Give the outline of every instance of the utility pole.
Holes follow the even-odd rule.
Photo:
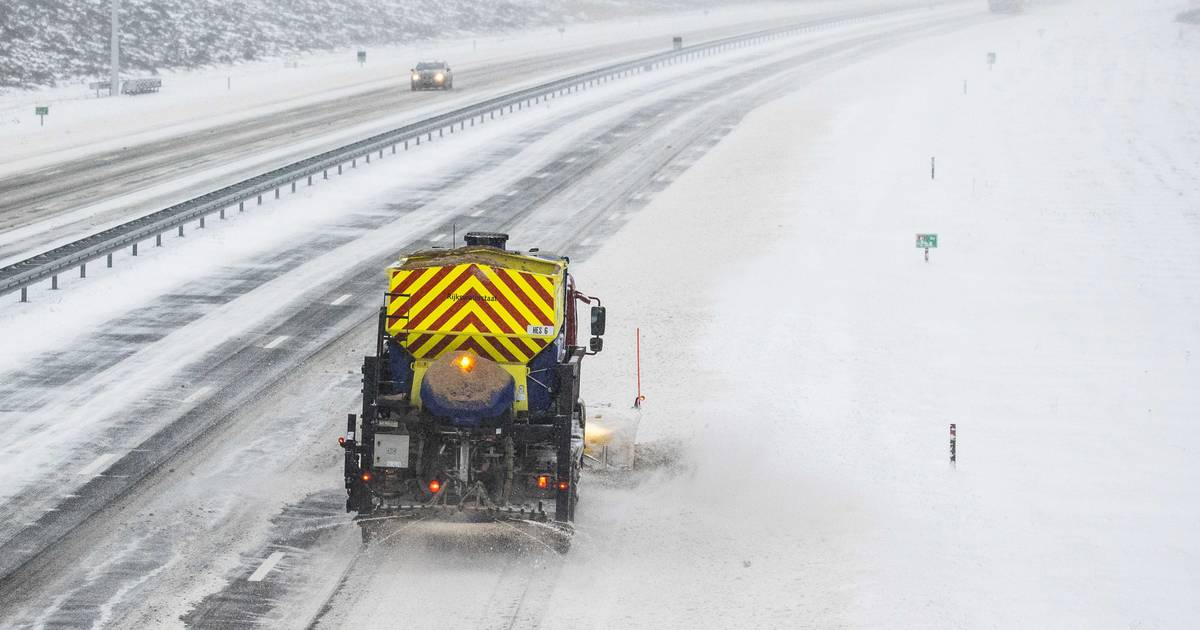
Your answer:
[[[118,18],[119,0],[112,0],[111,7],[111,66],[110,89],[110,96],[119,96],[120,92],[119,79],[119,25]]]

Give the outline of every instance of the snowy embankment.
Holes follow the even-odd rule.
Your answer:
[[[1200,503],[1197,499],[1200,392],[1200,134],[1200,31],[1179,29],[1177,3],[1074,3],[1039,6],[1031,13],[914,44],[819,81],[753,114],[578,271],[590,292],[606,297],[611,324],[606,355],[589,365],[588,400],[632,401],[633,328],[641,326],[645,394],[640,440],[682,439],[687,472],[652,476],[634,492],[588,488],[579,537],[543,627],[1192,628],[1200,623]],[[913,244],[916,232],[937,232],[942,240],[927,264]],[[948,424],[958,426],[958,469],[948,463]]]

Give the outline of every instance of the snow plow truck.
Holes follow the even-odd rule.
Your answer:
[[[363,360],[362,416],[349,415],[344,438],[346,510],[355,513],[365,541],[406,519],[521,523],[569,541],[578,495],[586,414],[579,396],[582,358],[602,350],[606,311],[598,299],[579,292],[568,269],[569,258],[534,251],[506,251],[507,234],[470,232],[461,248],[417,250],[387,268],[388,288],[379,316],[375,353]],[[581,305],[590,305],[590,341],[581,346],[576,321]]]

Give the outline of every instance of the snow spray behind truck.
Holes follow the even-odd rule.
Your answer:
[[[375,355],[364,358],[362,418],[350,415],[344,439],[347,512],[355,512],[365,540],[389,523],[410,518],[521,522],[554,532],[560,540],[569,540],[582,468],[585,407],[579,396],[582,358],[601,351],[606,312],[598,299],[579,293],[568,270],[569,259],[532,250],[528,254],[505,250],[506,234],[475,232],[465,235],[465,247],[417,251],[389,266],[385,306],[380,310]],[[577,305],[590,303],[591,339],[586,348],[578,344]]]

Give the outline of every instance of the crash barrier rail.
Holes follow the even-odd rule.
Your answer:
[[[120,82],[122,94],[132,95],[158,92],[162,85],[162,78],[141,78],[139,79],[127,79]],[[110,91],[111,81],[100,81],[87,84],[89,88],[97,92],[98,97],[101,91]]]
[[[705,42],[610,65],[505,94],[412,123],[290,164],[169,207],[31,257],[0,269],[0,296],[20,290],[22,302],[28,301],[28,287],[49,278],[52,289],[58,289],[58,275],[79,268],[79,277],[86,278],[88,263],[104,258],[108,267],[113,267],[113,253],[129,248],[132,256],[137,256],[139,243],[153,239],[161,247],[163,234],[174,231],[183,236],[186,223],[198,220],[198,227],[203,229],[208,216],[217,215],[222,220],[234,206],[242,213],[247,202],[262,204],[264,195],[273,193],[276,200],[287,186],[294,193],[300,180],[311,186],[316,175],[326,180],[333,169],[340,175],[346,165],[356,168],[360,160],[369,164],[373,155],[396,154],[399,147],[406,150],[445,135],[465,128],[539,103],[543,100],[577,92],[599,84],[682,62],[791,35],[862,22],[929,5],[922,1],[915,5],[906,5],[851,15],[821,18]]]

